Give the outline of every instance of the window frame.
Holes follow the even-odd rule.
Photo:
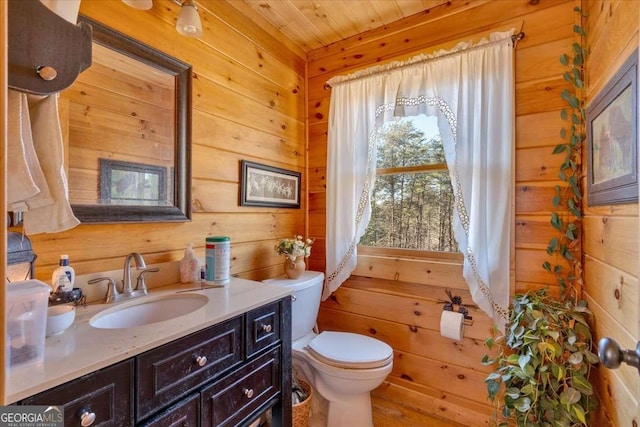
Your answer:
[[[358,244],[358,254],[377,256],[384,256],[396,258],[410,259],[412,258],[424,260],[433,259],[433,260],[458,261],[462,262],[464,257],[461,251],[453,252],[429,251],[425,250],[410,249],[375,246],[369,246]],[[408,173],[414,173],[444,171],[449,171],[446,163],[434,163],[430,164],[416,165],[411,166],[376,169],[376,176],[385,175],[394,175]]]

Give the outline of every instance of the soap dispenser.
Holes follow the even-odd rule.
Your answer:
[[[55,293],[59,294],[73,291],[73,289],[75,278],[75,271],[69,264],[69,257],[66,253],[60,256],[59,267],[55,269],[52,275],[52,286]]]
[[[199,280],[199,274],[198,261],[193,250],[193,245],[189,243],[186,249],[183,257],[180,262],[180,279],[181,283],[197,283]]]

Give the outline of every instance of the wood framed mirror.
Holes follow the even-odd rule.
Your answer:
[[[93,28],[93,52],[92,65],[80,75],[74,84],[60,94],[60,105],[63,133],[68,135],[68,159],[69,197],[74,213],[82,223],[173,222],[189,221],[191,217],[191,113],[192,67],[183,62],[86,17],[81,15],[79,21],[87,23]],[[114,174],[112,169],[114,164],[136,164],[139,169],[121,168]],[[158,188],[167,189],[158,193]]]

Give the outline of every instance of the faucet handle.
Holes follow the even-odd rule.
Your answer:
[[[136,287],[135,289],[138,290],[147,291],[147,289],[145,281],[145,273],[154,272],[158,272],[159,268],[157,267],[153,267],[155,268],[146,268],[142,270],[139,274],[137,278]]]
[[[103,302],[106,303],[110,303],[118,300],[120,293],[118,292],[115,280],[109,277],[100,277],[98,278],[90,279],[87,283],[91,285],[100,283],[104,281],[108,281],[109,282],[107,286],[107,292],[105,298]]]

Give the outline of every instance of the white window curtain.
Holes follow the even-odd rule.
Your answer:
[[[332,88],[329,117],[327,178],[326,281],[322,299],[328,298],[349,276],[356,267],[358,243],[368,224],[370,216],[370,193],[375,183],[377,129],[385,122],[403,117],[424,114],[437,117],[455,197],[454,230],[457,242],[464,255],[463,274],[475,303],[503,329],[506,320],[510,285],[511,210],[513,193],[514,133],[514,89],[513,44],[510,32],[492,34],[489,40],[482,40],[476,46],[463,42],[450,51],[418,56],[406,62],[373,67],[348,76],[338,76],[328,81]]]

